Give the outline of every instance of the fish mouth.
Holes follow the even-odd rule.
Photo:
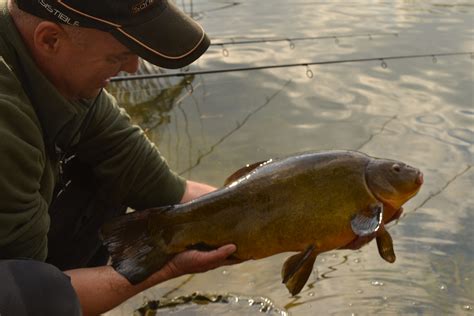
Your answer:
[[[419,170],[417,177],[415,181],[415,183],[421,186],[424,182],[424,177],[422,172],[420,171]]]

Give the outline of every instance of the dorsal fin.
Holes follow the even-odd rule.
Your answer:
[[[252,171],[260,166],[265,164],[271,161],[271,158],[270,160],[262,161],[251,164],[248,164],[244,167],[238,170],[231,175],[227,178],[224,184],[224,186],[226,186],[234,182],[240,178],[248,174]]]

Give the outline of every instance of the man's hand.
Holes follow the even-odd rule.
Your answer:
[[[367,244],[375,238],[376,238],[377,234],[376,232],[372,234],[369,234],[371,235],[361,237],[359,236],[353,240],[353,241],[346,245],[338,249],[343,249],[356,250],[360,249],[363,246]],[[389,214],[392,213],[392,217],[387,220],[386,221],[384,225],[385,225],[391,222],[399,219],[403,213],[403,209],[402,207],[396,211],[392,209],[390,209],[386,206],[384,206],[384,208]]]
[[[81,302],[84,316],[95,315],[106,312],[134,295],[157,284],[185,274],[204,272],[222,266],[240,262],[240,260],[232,259],[228,259],[236,250],[236,245],[229,244],[208,252],[193,250],[186,251],[177,255],[161,269],[140,284],[132,285],[123,276],[118,273],[110,266],[71,270],[64,272],[71,277],[72,283]]]
[[[201,196],[216,190],[216,188],[203,183],[196,182],[188,180],[186,182],[186,188],[183,196],[180,202],[181,203],[185,203],[190,201]]]
[[[229,258],[236,250],[236,246],[232,244],[225,245],[215,250],[209,251],[188,250],[177,255],[171,260],[157,273],[166,275],[172,278],[187,274],[205,272],[222,266],[234,264],[241,262],[241,260]],[[154,276],[149,277],[153,278]]]

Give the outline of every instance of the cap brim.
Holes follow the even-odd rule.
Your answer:
[[[125,46],[144,59],[158,66],[165,68],[174,69],[184,67],[192,63],[204,53],[210,45],[210,41],[201,26],[170,2],[168,2],[168,7],[157,17],[145,23],[139,25],[122,27],[110,30],[110,33]]]

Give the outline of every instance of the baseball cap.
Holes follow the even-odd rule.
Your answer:
[[[133,52],[144,59],[158,66],[171,69],[180,68],[190,64],[203,54],[210,45],[210,41],[201,26],[176,6],[172,1],[164,0],[15,0],[20,9],[31,14],[48,20],[73,26],[93,28],[108,32]]]

